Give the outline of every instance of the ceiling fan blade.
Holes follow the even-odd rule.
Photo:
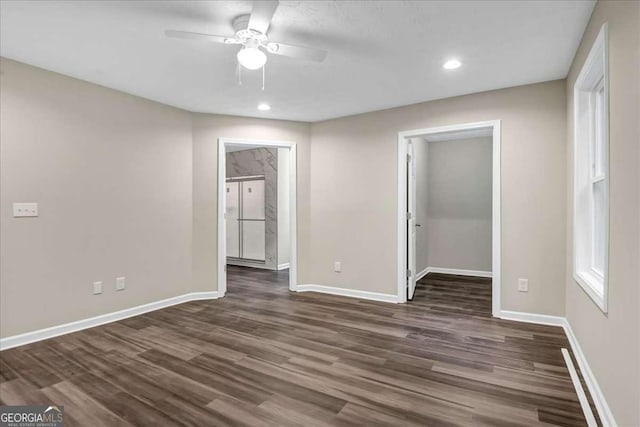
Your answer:
[[[278,0],[254,0],[251,14],[249,19],[248,28],[259,32],[263,34],[266,34],[274,14],[278,6],[279,2]]]
[[[309,60],[318,62],[322,62],[327,56],[328,52],[324,50],[306,47],[297,46],[278,42],[270,42],[267,46],[268,52],[279,55],[287,56],[293,58]]]
[[[205,41],[221,43],[228,44],[238,44],[239,42],[234,37],[230,37],[207,34],[174,30],[166,30],[165,33],[166,37],[185,39],[201,40]]]

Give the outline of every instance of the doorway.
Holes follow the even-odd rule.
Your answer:
[[[218,217],[217,221],[218,241],[217,265],[218,269],[218,291],[221,297],[227,293],[227,265],[234,266],[234,275],[245,269],[283,270],[288,268],[289,290],[296,291],[297,271],[296,176],[296,144],[292,142],[219,138],[218,143]]]
[[[499,317],[500,309],[500,291],[501,215],[500,172],[500,120],[404,131],[398,134],[398,216],[397,220],[398,240],[398,289],[397,294],[398,302],[403,303],[411,300],[416,288],[416,282],[420,273],[416,265],[417,255],[417,229],[426,225],[417,222],[416,172],[416,150],[415,141],[422,140],[426,143],[430,141],[440,141],[468,139],[484,137],[489,138],[491,166],[490,211],[491,215],[489,232],[491,241],[490,248],[490,271],[477,271],[465,270],[465,272],[484,277],[492,277],[491,294],[491,312],[494,317]],[[438,273],[461,274],[463,270],[439,268],[431,272]],[[426,268],[422,273],[429,272]]]

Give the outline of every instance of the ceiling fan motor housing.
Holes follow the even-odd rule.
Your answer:
[[[242,30],[244,30],[248,29],[248,25],[250,17],[250,15],[248,14],[242,14],[244,15],[240,15],[233,19],[232,24],[233,28],[236,33]]]
[[[261,44],[265,43],[267,39],[266,35],[254,29],[247,28],[248,26],[250,15],[246,14],[247,15],[241,15],[235,18],[232,23],[235,33],[235,38],[240,41],[244,43],[250,40],[257,40]]]

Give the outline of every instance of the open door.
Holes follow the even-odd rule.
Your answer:
[[[414,296],[416,285],[416,194],[416,166],[413,142],[409,141],[407,149],[407,221],[407,277],[407,299],[412,300]]]

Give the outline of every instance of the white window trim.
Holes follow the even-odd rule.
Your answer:
[[[574,196],[573,215],[574,224],[573,235],[573,275],[575,280],[585,292],[605,314],[608,310],[608,282],[609,260],[609,118],[609,48],[608,26],[606,22],[602,27],[583,66],[574,86],[574,177],[573,192]],[[580,263],[579,255],[578,246],[578,233],[585,231],[579,230],[577,215],[579,207],[579,192],[585,179],[579,175],[581,169],[578,146],[585,143],[581,138],[579,110],[579,97],[598,61],[603,61],[604,87],[604,120],[602,124],[604,128],[603,145],[603,164],[601,173],[596,176],[596,172],[592,170],[587,181],[589,186],[593,186],[596,181],[606,180],[605,191],[606,208],[604,220],[605,224],[604,247],[605,255],[603,273],[591,268],[587,271],[583,270],[578,271]],[[593,200],[590,196],[589,221],[593,222]],[[593,265],[593,250],[591,245],[588,250],[591,265]],[[592,145],[589,141],[589,159],[592,160]],[[593,236],[589,236],[588,242],[592,242]],[[585,150],[582,146],[580,150]],[[590,192],[594,191],[590,188]]]

